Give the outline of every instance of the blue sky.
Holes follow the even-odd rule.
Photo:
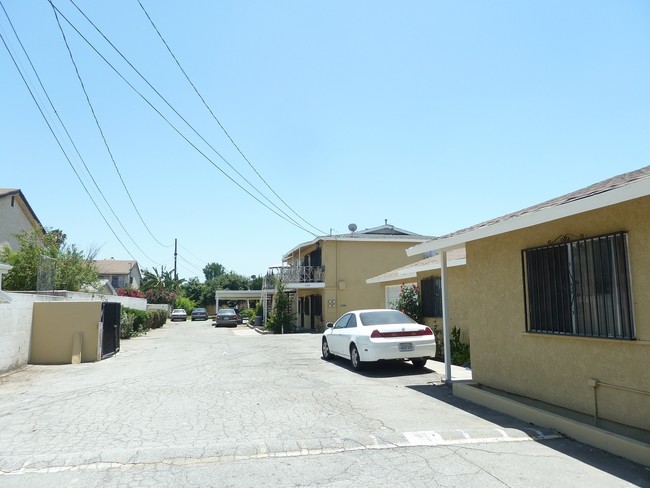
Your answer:
[[[38,110],[4,45],[0,43],[0,175],[0,187],[20,188],[45,227],[59,228],[81,249],[99,248],[99,258],[137,259],[144,268],[173,266],[173,241],[179,239],[178,275],[203,278],[201,270],[207,262],[219,262],[229,270],[251,276],[281,262],[282,254],[319,233],[345,233],[350,222],[362,229],[388,223],[426,235],[442,235],[546,200],[650,163],[650,2],[640,1],[276,1],[140,0],[195,86],[252,166],[237,151],[185,80],[136,0],[105,2],[75,0],[76,5],[218,153],[226,163],[168,108],[95,31],[69,0],[53,0],[54,4],[100,53],[206,156],[185,141],[89,47],[61,16],[61,24],[113,159],[109,155],[94,120],[49,3],[45,0],[0,0],[82,158],[65,142],[69,163]],[[44,107],[46,100],[4,12],[0,8],[0,32]],[[225,176],[215,164],[269,207],[268,198],[286,213],[270,211]],[[66,134],[48,107],[48,119],[58,135]],[[77,170],[108,224],[92,202],[72,168]],[[93,184],[85,164],[110,204],[109,208]],[[279,201],[257,174],[291,207]]]

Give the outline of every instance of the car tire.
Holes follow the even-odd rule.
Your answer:
[[[322,358],[325,360],[329,361],[333,359],[333,357],[329,349],[328,343],[326,339],[324,337],[322,340]]]
[[[414,367],[418,369],[420,369],[424,368],[427,362],[427,359],[425,358],[421,359],[412,359],[411,361]]]
[[[363,363],[360,359],[360,356],[357,347],[353,343],[350,347],[350,356],[352,367],[355,371],[358,371],[363,369]]]

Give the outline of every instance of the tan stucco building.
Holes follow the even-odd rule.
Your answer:
[[[404,251],[408,248],[427,241],[430,237],[397,228],[386,222],[383,226],[337,235],[321,236],[296,246],[283,256],[285,265],[269,269],[265,287],[273,287],[271,276],[282,277],[286,291],[292,295],[297,326],[310,329],[322,329],[327,322],[333,322],[341,315],[349,310],[384,307],[384,303],[378,295],[376,287],[366,285],[366,279],[391,268],[395,268],[417,261],[419,257],[408,257]]]
[[[597,427],[620,425],[650,431],[650,376],[647,369],[650,363],[650,273],[650,171],[649,167],[621,175],[538,205],[435,239],[406,250],[411,257],[435,251],[442,255],[460,247],[466,250],[464,293],[472,300],[465,300],[466,320],[470,324],[472,377],[481,386],[539,401],[591,417]],[[450,274],[443,286],[452,294],[462,292],[453,288],[454,276]]]
[[[382,307],[391,308],[399,296],[402,286],[417,286],[422,300],[423,322],[437,332],[442,332],[441,256],[437,254],[407,265],[367,279],[366,283],[380,298]],[[465,248],[454,249],[449,253],[447,262],[449,279],[448,286],[449,297],[447,303],[447,311],[449,327],[459,329],[461,333],[461,340],[465,343],[469,343],[471,323],[467,316],[469,297],[466,292]],[[441,353],[442,344],[440,342],[437,351]]]
[[[12,235],[35,229],[43,232],[43,227],[36,215],[27,201],[21,190],[15,189],[0,188],[0,247],[7,246],[14,250],[18,250],[19,246],[19,241]]]

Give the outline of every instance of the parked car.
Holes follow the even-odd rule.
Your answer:
[[[233,308],[238,318],[238,324],[243,324],[243,316],[239,308]]]
[[[171,320],[174,321],[186,321],[187,317],[187,312],[183,309],[174,309],[171,314]]]
[[[196,308],[192,310],[191,315],[191,319],[192,321],[197,320],[208,320],[208,313],[206,309],[204,308]]]
[[[417,323],[400,311],[387,309],[355,310],[344,314],[334,323],[327,323],[327,329],[322,336],[322,357],[329,361],[334,355],[351,360],[353,369],[358,370],[362,368],[364,363],[383,360],[410,360],[416,368],[423,368],[426,364],[427,360],[435,356],[435,339],[430,327]]]
[[[215,326],[225,325],[230,326],[236,326],[240,323],[239,318],[237,314],[234,309],[226,308],[218,310],[215,319]]]

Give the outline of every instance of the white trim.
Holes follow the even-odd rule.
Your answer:
[[[283,255],[283,260],[291,256],[295,252],[307,247],[313,246],[319,242],[324,241],[368,242],[403,242],[407,243],[411,242],[416,243],[425,243],[431,239],[424,236],[417,238],[414,236],[402,235],[379,237],[381,234],[368,234],[375,237],[364,237],[360,234],[353,237],[347,236],[343,237],[331,236],[323,237],[319,237],[313,240],[298,245]]]
[[[650,195],[650,178],[644,178],[621,187],[558,205],[547,207],[489,225],[432,240],[406,249],[407,256],[412,256],[438,250],[450,250],[462,247],[465,243],[521,229],[575,215]]]
[[[417,277],[417,273],[440,269],[441,265],[439,261],[437,262],[430,263],[419,266],[410,266],[406,268],[402,268],[392,271],[390,275],[382,275],[367,279],[366,282],[368,284],[389,282],[409,278],[413,278]],[[466,265],[466,258],[462,258],[447,262],[447,267],[462,266]]]
[[[0,303],[11,303],[12,301],[12,297],[7,293],[1,290],[0,291]]]
[[[232,299],[250,299],[254,298],[259,299],[262,295],[262,290],[219,290],[215,292],[215,299],[223,299],[227,298]]]
[[[297,289],[320,289],[325,288],[325,282],[289,282],[284,286],[287,288],[299,290]]]

